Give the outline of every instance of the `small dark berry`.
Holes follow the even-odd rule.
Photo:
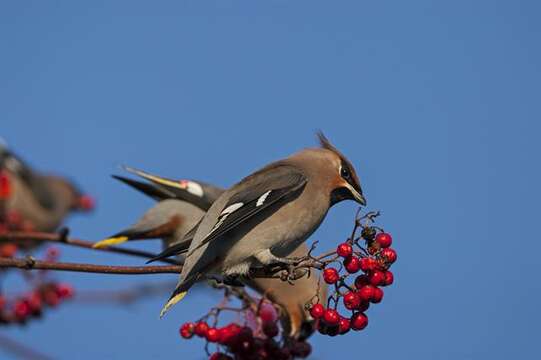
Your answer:
[[[350,325],[352,330],[358,331],[364,329],[368,324],[368,319],[366,315],[360,312],[354,314],[351,318]]]

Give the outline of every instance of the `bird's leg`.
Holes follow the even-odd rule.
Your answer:
[[[230,286],[237,287],[243,287],[244,285],[240,280],[240,276],[235,274],[236,275],[225,275],[222,280],[223,284]]]
[[[266,265],[272,265],[276,264],[281,265],[297,265],[302,258],[291,257],[291,258],[282,257],[278,257],[273,254],[270,249],[267,249],[262,251],[255,254],[254,256],[261,264]]]
[[[243,287],[244,285],[240,280],[241,275],[235,274],[228,274],[230,275],[225,275],[221,276],[217,275],[209,276],[208,279],[211,280],[215,281],[217,284],[221,284],[226,286],[239,287]]]

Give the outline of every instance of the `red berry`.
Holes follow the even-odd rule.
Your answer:
[[[340,316],[336,310],[332,309],[327,309],[324,314],[323,319],[327,325],[333,326],[334,325],[338,325],[340,318]]]
[[[226,354],[221,352],[216,352],[210,355],[209,360],[233,360],[233,358]]]
[[[384,272],[377,270],[375,270],[369,274],[370,283],[375,286],[378,286],[384,284],[385,280],[385,276]]]
[[[355,286],[357,289],[361,289],[363,286],[371,284],[369,279],[368,276],[363,274],[356,277],[355,282]]]
[[[384,286],[388,286],[392,284],[394,281],[394,276],[392,272],[391,271],[387,271],[383,274],[385,274]]]
[[[353,249],[351,245],[347,243],[343,243],[339,245],[338,246],[336,251],[338,255],[344,258],[347,258],[352,255],[353,251]]]
[[[7,173],[3,171],[0,171],[0,199],[6,199],[10,197],[11,193],[11,188],[10,179]]]
[[[365,285],[358,291],[359,297],[360,295],[361,300],[367,301],[371,301],[373,297],[374,293],[375,287],[371,285]]]
[[[42,300],[40,295],[38,292],[34,292],[28,297],[27,302],[32,313],[34,314],[38,314],[41,312],[42,308]]]
[[[269,321],[273,322],[277,320],[278,316],[277,312],[274,306],[269,303],[263,303],[261,306],[258,314],[262,321],[264,322]]]
[[[392,237],[390,234],[382,232],[384,233],[378,233],[375,239],[375,241],[379,244],[381,248],[388,248],[392,243]]]
[[[57,259],[60,255],[60,250],[58,247],[54,246],[51,246],[47,248],[46,253],[46,257],[48,261],[53,261]]]
[[[187,322],[182,325],[179,331],[182,338],[188,339],[192,338],[194,334],[195,324],[191,322]]]
[[[384,258],[386,262],[391,264],[395,262],[397,258],[397,255],[395,250],[390,248],[386,248],[381,251],[381,252],[382,257]]]
[[[360,261],[360,269],[364,272],[366,273],[375,269],[376,269],[377,265],[377,261],[372,258],[368,257],[362,257]]]
[[[361,299],[359,295],[355,292],[349,292],[344,295],[343,299],[344,305],[347,309],[352,310],[356,309],[360,304],[361,303]]]
[[[338,271],[334,268],[326,268],[323,272],[323,277],[325,282],[329,284],[332,284],[336,283],[339,279],[339,275]]]
[[[205,338],[206,336],[207,341],[212,342],[218,342],[218,341],[220,338],[220,334],[219,330],[213,327],[210,327],[206,332]]]
[[[10,258],[14,256],[18,250],[18,248],[16,244],[11,243],[8,243],[0,245],[0,257]]]
[[[263,333],[268,337],[271,338],[277,336],[279,332],[279,329],[276,323],[277,322],[264,322],[262,326]]]
[[[344,334],[348,332],[350,329],[350,319],[343,317],[341,317],[339,323],[339,332],[340,334]]]
[[[308,343],[304,341],[296,341],[290,345],[291,355],[294,357],[305,358],[309,356],[311,352],[311,345]]]
[[[56,292],[61,299],[65,299],[72,298],[74,295],[74,291],[73,287],[69,284],[63,283],[59,283],[61,284],[56,285]]]
[[[1,295],[0,296],[0,311],[3,310],[4,306],[5,308],[6,301],[5,297]]]
[[[360,263],[359,258],[358,258],[354,256],[350,256],[352,257],[348,257],[344,262],[345,267],[348,272],[351,273],[355,273],[359,271],[360,267]]]
[[[360,312],[366,312],[368,309],[370,305],[370,302],[365,300],[362,300],[360,304],[357,309]]]
[[[323,305],[319,303],[315,303],[317,304],[312,305],[310,309],[310,314],[314,319],[318,319],[322,317],[324,315],[325,311],[325,309]]]
[[[232,345],[235,340],[236,336],[238,335],[241,330],[241,328],[238,324],[232,323],[220,329],[219,328],[220,334],[220,343],[224,344],[225,345]]]
[[[17,300],[14,306],[14,313],[15,317],[19,320],[25,320],[30,314],[31,310],[29,305],[27,301],[21,300]]]
[[[197,336],[201,337],[205,337],[209,327],[207,323],[203,321],[202,321],[195,323],[195,327],[194,331]]]
[[[54,289],[48,289],[50,290],[46,290],[43,294],[43,300],[48,306],[52,307],[56,307],[60,302],[60,298]]]
[[[366,315],[360,312],[354,314],[351,318],[351,320],[350,325],[352,330],[358,331],[364,329],[368,324],[368,319]]]
[[[6,216],[6,222],[10,225],[19,225],[22,221],[23,219],[21,215],[18,211],[14,210],[12,210],[8,212]]]
[[[79,197],[78,202],[78,207],[80,210],[87,211],[93,210],[95,207],[95,200],[89,195],[84,195]]]
[[[377,287],[375,287],[374,290],[371,300],[372,303],[379,303],[382,301],[384,293],[383,290]]]

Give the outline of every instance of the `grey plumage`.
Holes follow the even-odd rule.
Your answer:
[[[181,300],[193,283],[206,276],[214,276],[247,275],[251,267],[277,263],[287,263],[291,261],[286,257],[312,234],[319,227],[331,205],[344,199],[353,199],[364,205],[365,203],[357,176],[349,161],[320,134],[322,148],[306,149],[287,158],[271,164],[247,177],[223,193],[213,204],[200,223],[191,242],[181,275],[181,280],[162,312],[162,316],[172,305]],[[165,250],[166,255],[171,255],[171,250]],[[273,193],[279,195],[272,197]]]

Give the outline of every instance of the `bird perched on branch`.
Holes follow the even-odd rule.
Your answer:
[[[3,186],[2,197],[3,218],[13,230],[30,230],[48,232],[54,231],[60,226],[67,215],[74,211],[89,211],[95,206],[91,197],[83,194],[74,183],[65,178],[53,175],[44,174],[33,169],[7,147],[0,145],[0,175]]]
[[[93,247],[105,247],[127,241],[139,240],[153,238],[162,238],[164,248],[174,245],[175,239],[182,239],[185,234],[197,224],[211,205],[224,191],[223,189],[206,183],[192,180],[174,180],[165,178],[132,168],[125,168],[129,171],[151,182],[147,183],[120,176],[113,177],[158,201],[156,205],[146,211],[142,217],[133,225],[105,240],[96,243]],[[246,284],[261,294],[268,297],[283,309],[281,320],[284,327],[291,337],[297,338],[309,336],[313,330],[313,322],[308,313],[303,306],[319,292],[320,298],[326,298],[326,285],[318,275],[299,279],[292,285],[279,279],[272,279],[258,278],[249,280]],[[306,244],[302,244],[292,252],[291,256],[304,256],[309,252]]]
[[[179,283],[161,312],[160,317],[164,315],[170,307],[182,299],[193,284],[206,277],[220,276],[226,280],[249,275],[251,268],[273,264],[293,264],[298,260],[287,257],[318,228],[331,206],[343,200],[353,199],[362,205],[366,204],[355,169],[346,157],[331,144],[323,134],[319,133],[320,148],[305,149],[285,159],[274,162],[245,178],[227,190],[215,201],[196,228],[188,233],[183,239],[157,256],[154,260],[185,253],[186,256]]]

